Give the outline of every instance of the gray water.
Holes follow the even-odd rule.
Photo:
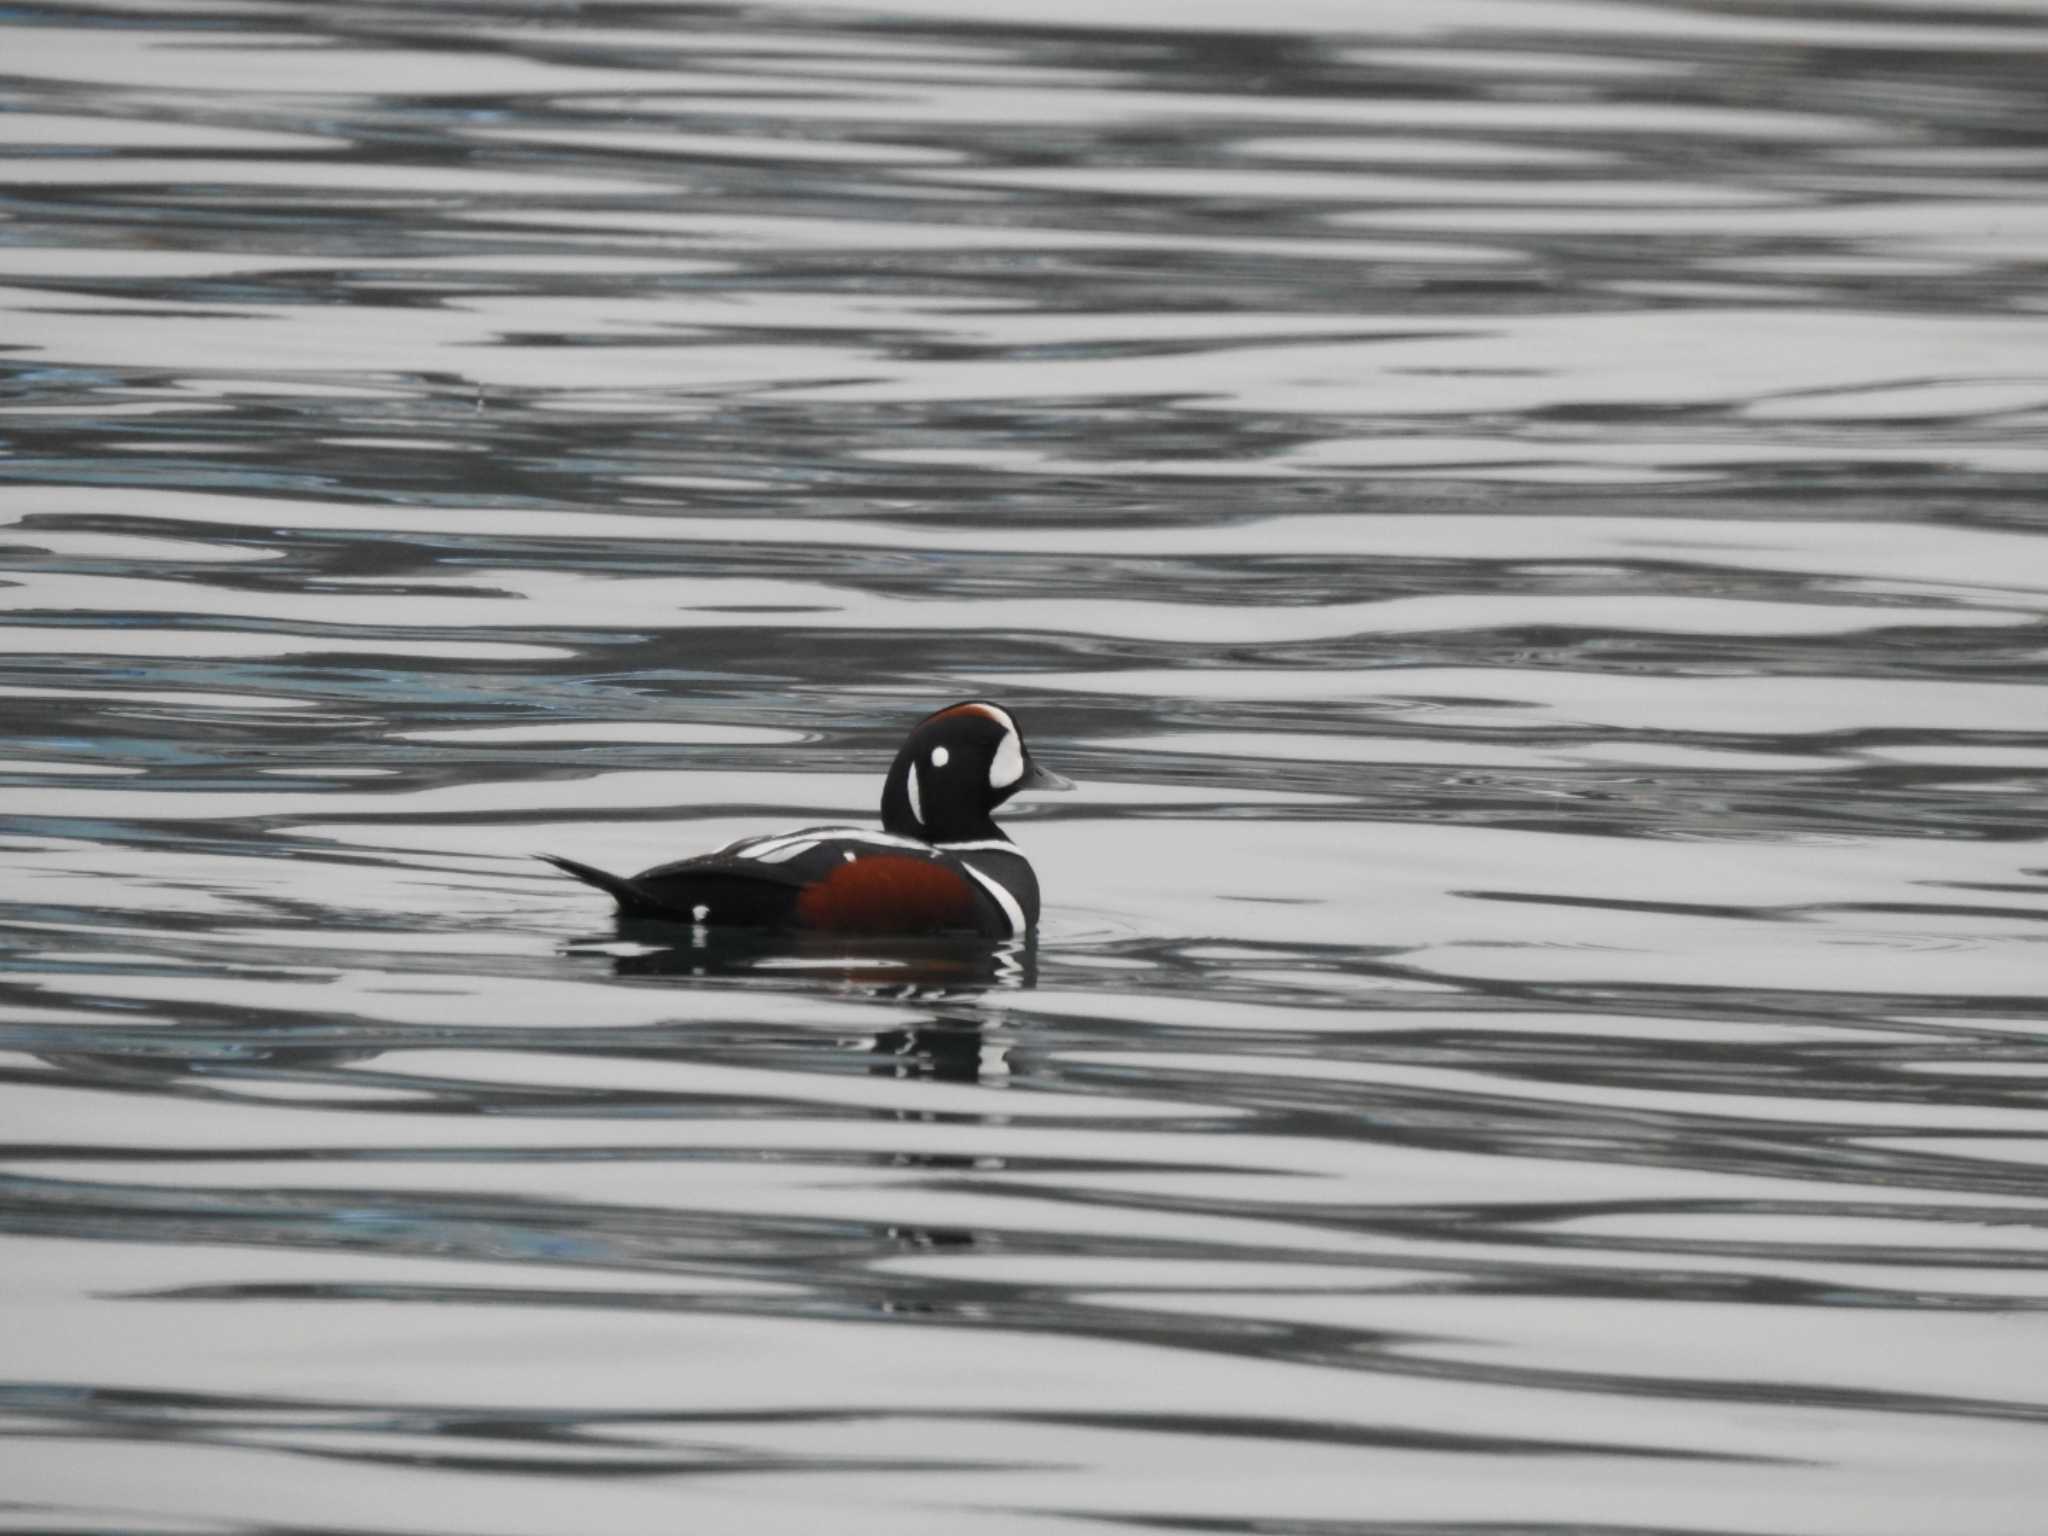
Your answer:
[[[724,1532],[2032,1536],[2048,1523],[2048,645],[2048,7],[2036,4],[1193,3],[388,5],[112,0],[0,12],[0,1530],[462,1536]],[[1000,698],[1081,794],[1017,804],[1009,828],[1038,864],[1048,915],[1033,945],[648,942],[533,852],[632,869],[760,829],[867,816],[906,723],[967,696]]]

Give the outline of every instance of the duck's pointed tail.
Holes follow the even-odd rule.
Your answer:
[[[580,880],[613,896],[623,916],[659,916],[667,914],[670,909],[631,880],[564,857],[546,854],[536,856]]]

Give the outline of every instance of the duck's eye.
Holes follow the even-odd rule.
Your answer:
[[[934,748],[930,754],[929,761],[934,769],[943,768],[948,763],[950,755],[948,749],[942,745]]]

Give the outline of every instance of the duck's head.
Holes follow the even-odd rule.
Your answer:
[[[891,766],[882,797],[882,818],[886,832],[937,843],[1002,837],[991,815],[1003,802],[1022,790],[1071,790],[1072,782],[1034,763],[1015,719],[1002,707],[983,701],[965,701],[934,712],[915,725]]]

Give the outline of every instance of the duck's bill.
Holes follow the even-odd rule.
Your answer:
[[[1061,775],[1044,768],[1033,761],[1028,764],[1025,774],[1017,786],[1018,791],[1070,791],[1076,789],[1074,782]]]

